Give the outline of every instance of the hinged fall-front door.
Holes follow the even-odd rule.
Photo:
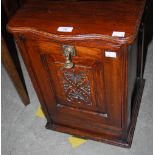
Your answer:
[[[106,108],[104,100],[104,92],[103,69],[103,65],[102,60],[103,58],[100,50],[93,48],[95,49],[89,49],[85,47],[74,47],[70,45],[64,45],[55,47],[51,46],[50,49],[51,53],[44,56],[45,61],[44,62],[47,67],[49,75],[52,85],[55,90],[56,101],[57,101],[56,105],[58,106],[63,105],[69,108],[75,109],[80,109],[85,111],[86,113],[91,111],[95,111],[100,113],[106,116]],[[44,44],[44,45],[40,43],[41,48],[47,45]],[[68,47],[70,51],[66,52]],[[74,54],[70,53],[73,50]]]

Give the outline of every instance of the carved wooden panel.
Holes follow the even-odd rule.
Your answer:
[[[71,69],[73,70],[64,71],[63,75],[64,79],[63,81],[64,85],[64,89],[66,96],[67,101],[71,102],[72,103],[73,101],[77,101],[79,103],[83,103],[88,105],[91,104],[91,100],[90,95],[91,97],[90,83],[87,76],[85,72],[81,71],[76,71],[75,69]]]
[[[102,60],[103,58],[103,53],[99,49],[82,47],[76,46],[76,56],[72,57],[73,61],[75,65],[73,68],[69,69],[65,69],[64,66],[65,58],[63,52],[63,48],[55,43],[51,43],[51,46],[45,47],[48,46],[44,43],[39,43],[40,49],[41,57],[44,58],[43,66],[46,66],[49,81],[51,84],[51,89],[54,89],[55,97],[56,97],[57,105],[63,105],[74,108],[78,108],[88,110],[104,113],[105,115],[106,111],[106,102],[104,101],[104,82],[103,84],[104,74],[103,70],[104,68]],[[85,51],[88,51],[89,53],[83,57],[82,57],[85,53]],[[100,93],[101,90],[103,93]],[[95,95],[98,94],[97,96]]]
[[[93,71],[89,68],[82,66],[75,65],[75,67],[71,69],[65,69],[63,68],[63,64],[59,63],[52,63],[48,64],[49,70],[50,75],[49,76],[51,82],[54,86],[57,100],[57,104],[61,104],[66,105],[71,107],[75,107],[87,109],[96,110],[97,108],[97,101],[94,94],[95,92],[95,86],[93,82],[91,82],[93,79]]]

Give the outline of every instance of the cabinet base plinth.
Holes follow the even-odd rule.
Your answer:
[[[63,125],[55,124],[56,123],[47,122],[46,127],[48,129],[65,133],[71,134],[82,138],[95,140],[98,141],[114,145],[126,148],[130,148],[131,146],[133,137],[136,124],[137,118],[139,111],[142,95],[145,82],[145,80],[141,78],[138,78],[137,80],[134,97],[133,96],[132,109],[132,115],[130,124],[128,130],[127,138],[125,139],[117,138],[110,135],[106,135],[95,133],[90,132],[73,128],[68,127]]]

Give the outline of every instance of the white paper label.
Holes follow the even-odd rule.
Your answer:
[[[58,27],[57,31],[62,32],[72,32],[73,28],[74,27]]]
[[[123,32],[113,31],[112,36],[123,37],[125,36],[125,32]]]
[[[106,51],[105,52],[105,57],[117,58],[116,57],[116,52]]]

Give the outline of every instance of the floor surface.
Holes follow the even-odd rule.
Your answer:
[[[67,142],[69,135],[45,129],[44,127],[46,123],[45,119],[41,119],[35,116],[35,113],[39,105],[39,102],[37,98],[24,65],[22,64],[28,90],[30,96],[31,104],[26,107],[23,105],[7,74],[2,66],[2,101],[2,155],[153,155],[152,147],[153,139],[152,141],[153,129],[152,125],[153,123],[152,117],[153,109],[152,97],[153,81],[153,77],[152,73],[153,69],[152,63],[153,59],[153,48],[151,43],[148,50],[147,60],[146,65],[144,77],[146,80],[144,91],[137,123],[133,141],[132,148],[128,149],[118,147],[102,143],[90,140],[74,150],[71,145]]]

